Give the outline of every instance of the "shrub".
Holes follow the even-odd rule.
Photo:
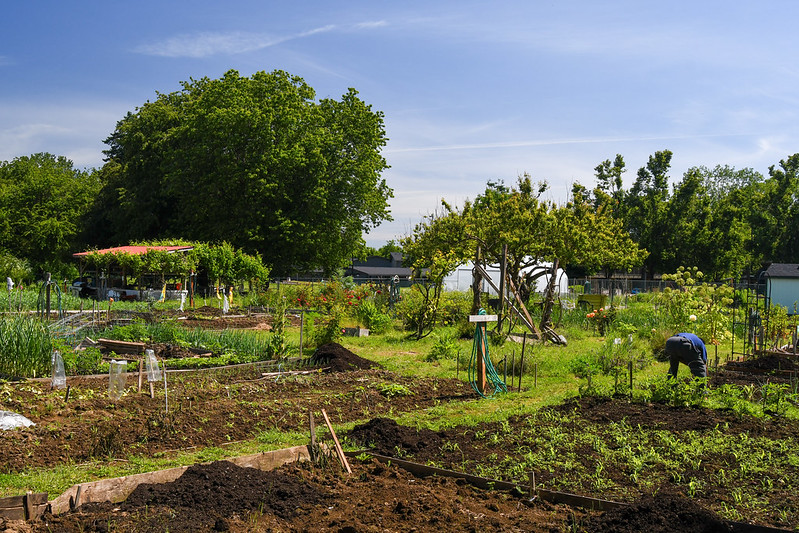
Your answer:
[[[371,333],[379,334],[388,331],[392,324],[392,317],[386,313],[380,311],[374,301],[368,299],[361,302],[356,311],[356,315],[360,323],[365,327],[369,329]]]
[[[612,307],[611,307],[597,309],[585,315],[589,323],[597,331],[600,336],[604,336],[606,332],[612,324],[616,317],[617,309]]]
[[[456,339],[452,335],[444,334],[439,337],[434,343],[426,357],[426,361],[431,362],[441,359],[454,359],[458,351],[458,347]]]

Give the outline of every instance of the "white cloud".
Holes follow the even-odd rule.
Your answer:
[[[239,54],[259,50],[277,45],[285,42],[330,32],[338,28],[334,25],[328,25],[289,35],[276,36],[263,33],[233,32],[205,32],[179,35],[159,42],[140,45],[133,50],[142,54],[173,58],[201,58],[216,55],[228,55]]]
[[[287,40],[287,38],[278,38],[260,34],[234,32],[232,33],[201,33],[190,35],[179,35],[160,42],[137,46],[134,51],[142,54],[174,58],[186,57],[193,58],[200,58],[218,54],[237,54],[266,48]]]
[[[388,22],[384,20],[380,20],[378,21],[367,21],[355,24],[354,27],[357,29],[371,29],[388,26]]]

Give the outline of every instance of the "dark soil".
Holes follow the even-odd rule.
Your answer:
[[[348,476],[334,463],[325,468],[313,467],[308,463],[288,465],[272,472],[260,472],[245,468],[229,467],[229,463],[191,468],[175,482],[153,487],[139,487],[123,504],[91,504],[82,506],[78,511],[61,516],[46,515],[27,532],[102,532],[111,531],[142,532],[273,531],[278,532],[301,531],[361,532],[520,531],[549,532],[567,531],[569,520],[582,519],[586,512],[541,501],[531,503],[506,493],[476,489],[459,480],[448,478],[417,478],[404,470],[374,462],[356,463],[352,464],[353,474]]]
[[[768,354],[748,359],[742,361],[733,361],[726,363],[727,369],[748,370],[752,369],[759,370],[771,371],[780,370],[785,370],[792,371],[799,370],[799,359],[795,356],[784,354]]]
[[[382,455],[395,456],[404,455],[408,453],[415,454],[421,453],[426,449],[439,449],[442,444],[442,438],[440,434],[427,429],[418,430],[397,424],[394,420],[387,418],[375,418],[364,424],[357,425],[346,435],[353,441]]]
[[[678,494],[665,492],[652,496],[645,496],[631,505],[590,517],[582,526],[584,533],[638,533],[642,532],[653,533],[713,533],[732,532],[736,530],[717,516],[693,501]]]
[[[715,532],[740,531],[719,518],[710,508],[725,498],[712,492],[712,478],[706,478],[706,498],[686,498],[678,486],[665,484],[652,493],[639,493],[633,485],[627,494],[576,492],[595,497],[629,502],[630,506],[603,513],[549,503],[495,491],[481,491],[452,478],[418,478],[398,468],[374,462],[353,460],[353,475],[346,476],[332,457],[325,468],[306,463],[289,465],[267,474],[227,463],[192,467],[175,483],[140,487],[122,504],[91,504],[65,516],[48,517],[29,531],[144,531],[333,531],[337,532],[398,531],[517,531],[652,532]],[[525,416],[511,416],[506,423],[489,423],[434,432],[405,427],[384,416],[354,427],[345,438],[395,456],[463,471],[490,457],[504,457],[523,452],[524,441],[512,442],[513,436],[530,427]],[[556,413],[577,413],[575,422],[558,422],[564,433],[579,432],[584,423],[601,424],[624,421],[633,428],[702,433],[722,426],[731,437],[746,433],[752,438],[759,434],[796,440],[799,430],[796,421],[755,419],[707,409],[684,409],[655,404],[632,404],[625,400],[589,398],[573,400],[549,409]],[[540,486],[568,476],[568,472],[557,470],[537,475]],[[779,508],[795,509],[799,494],[782,493]],[[503,434],[511,439],[494,443],[477,432]],[[702,471],[685,466],[685,474],[699,478]],[[371,375],[354,372],[327,376],[333,378]],[[597,460],[588,449],[580,456],[589,462]]]
[[[652,531],[726,531],[730,529],[712,529],[717,517],[709,509],[732,503],[727,489],[716,489],[715,473],[719,469],[736,469],[735,458],[709,456],[698,466],[684,465],[684,479],[693,479],[702,484],[704,497],[681,507],[679,502],[690,499],[685,496],[686,487],[673,481],[656,490],[660,499],[640,500],[651,494],[629,480],[625,472],[615,465],[605,461],[588,445],[571,456],[578,463],[571,467],[592,471],[600,463],[609,478],[620,485],[616,490],[605,490],[597,493],[584,486],[560,487],[573,473],[565,466],[548,467],[535,473],[540,487],[645,506],[638,513],[620,514],[607,518],[616,522],[595,522],[589,531],[650,531],[640,527],[641,523],[652,524]],[[492,461],[523,462],[525,452],[532,446],[531,441],[515,436],[531,430],[526,416],[511,416],[506,422],[486,423],[471,427],[456,427],[435,433],[402,426],[397,427],[389,421],[377,419],[353,428],[346,436],[353,444],[373,448],[378,453],[399,457],[412,461],[470,473],[479,472],[480,466]],[[623,399],[585,397],[571,400],[549,409],[553,412],[575,416],[570,422],[557,421],[558,434],[578,434],[588,425],[596,426],[592,433],[612,423],[624,423],[634,431],[666,431],[673,435],[689,432],[712,434],[719,430],[736,439],[743,435],[750,439],[765,437],[794,445],[799,439],[799,422],[781,418],[755,418],[721,410],[677,407],[661,404],[632,403]],[[799,509],[799,494],[775,488],[775,492],[765,497],[778,499],[781,509]],[[780,518],[775,504],[770,510],[766,505],[758,522],[785,528],[784,518]],[[652,516],[646,522],[636,522],[638,514],[647,512],[662,515],[656,521]],[[710,529],[690,529],[683,525],[693,521],[698,525],[711,524]],[[749,476],[756,493],[760,482],[758,476]],[[526,480],[500,476],[504,480],[523,484]],[[792,472],[784,472],[785,476],[799,475],[799,467]],[[709,507],[696,508],[698,500]],[[535,431],[546,431],[545,427],[536,425]],[[627,529],[620,527],[623,521],[630,522]],[[492,442],[491,435],[502,437]]]
[[[363,370],[325,374],[262,378],[258,367],[168,374],[169,411],[166,415],[163,383],[156,383],[154,399],[150,397],[146,381],[141,393],[136,392],[137,376],[128,375],[126,394],[117,403],[108,399],[108,378],[67,377],[71,397],[66,401],[66,390],[50,391],[49,380],[0,384],[0,408],[22,414],[37,424],[32,427],[0,433],[0,472],[15,472],[30,468],[79,463],[102,457],[111,461],[131,455],[147,455],[195,447],[216,446],[256,437],[265,430],[307,431],[309,410],[318,414],[323,407],[335,423],[361,420],[430,407],[440,402],[476,400],[469,385],[454,379],[436,379],[403,377],[383,370]],[[388,397],[381,393],[381,387],[388,384],[398,384],[408,389],[412,394]]]
[[[327,367],[333,372],[342,372],[356,370],[362,370],[375,368],[379,368],[378,364],[363,358],[355,354],[337,343],[333,342],[318,347],[311,357],[311,362],[314,364]]]

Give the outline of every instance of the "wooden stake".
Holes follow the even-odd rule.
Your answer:
[[[342,465],[349,474],[353,473],[349,464],[333,428],[330,422],[327,414],[324,408],[321,411],[325,420],[327,426],[329,430],[334,441],[335,448],[340,461]]]
[[[154,398],[154,382],[150,381],[148,382],[149,386],[150,396],[152,398]]]
[[[310,438],[311,442],[310,449],[311,460],[315,462],[316,460],[315,454],[316,452],[316,439],[315,422],[313,412],[309,410],[309,418]]]
[[[630,395],[631,400],[633,396],[633,362],[629,360],[628,364],[629,370],[629,375]]]
[[[67,402],[69,401],[71,386],[67,386],[66,390],[65,397],[64,401]]]
[[[303,341],[304,319],[305,311],[303,308],[301,311],[300,329],[299,350],[299,356],[302,357],[303,353]]]

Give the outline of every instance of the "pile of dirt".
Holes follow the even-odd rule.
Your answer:
[[[367,447],[382,455],[395,456],[401,455],[398,451],[414,454],[426,449],[439,450],[442,445],[442,435],[427,429],[418,430],[405,426],[398,425],[396,420],[381,417],[375,418],[364,424],[357,425],[346,435],[349,439],[362,446]]]
[[[378,364],[363,358],[355,354],[337,343],[333,342],[321,346],[312,354],[311,359],[312,363],[324,366],[329,367],[331,372],[342,372],[356,370],[363,370],[375,368],[380,368]]]
[[[673,493],[662,492],[652,496],[645,496],[631,505],[619,508],[588,519],[582,526],[581,532],[590,533],[637,533],[643,531],[650,533],[698,533],[735,532],[734,528],[721,520],[718,516],[686,497]]]
[[[189,468],[175,482],[160,484],[143,484],[138,486],[121,506],[123,510],[132,513],[154,507],[166,507],[192,519],[182,522],[181,530],[172,525],[169,531],[197,531],[211,527],[217,530],[226,530],[224,523],[227,518],[256,511],[262,513],[267,511],[283,519],[291,519],[301,510],[322,504],[328,496],[314,486],[303,483],[297,478],[282,471],[262,471],[257,469],[240,467],[229,462],[220,461],[206,465],[196,465]]]
[[[777,370],[799,370],[799,364],[795,357],[779,354],[768,354],[743,361],[730,361],[726,366],[730,369],[739,369],[746,370],[750,369],[770,371]]]
[[[140,532],[212,532],[249,533],[255,531],[324,531],[338,533],[384,531],[434,532],[445,531],[565,531],[569,521],[582,522],[587,511],[540,501],[522,503],[517,497],[507,493],[473,488],[463,480],[435,476],[420,478],[393,465],[353,460],[353,475],[346,475],[335,465],[315,468],[308,463],[284,465],[274,472],[260,474],[276,481],[273,489],[254,483],[248,485],[240,476],[247,469],[233,470],[220,479],[220,472],[203,470],[209,477],[197,476],[161,486],[158,500],[145,496],[132,505],[134,495],[121,505],[110,503],[82,505],[77,511],[56,516],[48,514],[22,531],[34,533]],[[280,493],[289,486],[282,484],[284,479],[293,484],[296,492]],[[189,482],[204,486],[205,490],[192,489]],[[174,489],[180,484],[184,495]],[[260,501],[258,507],[251,509],[254,501]],[[236,494],[235,501],[230,501],[232,492]]]

